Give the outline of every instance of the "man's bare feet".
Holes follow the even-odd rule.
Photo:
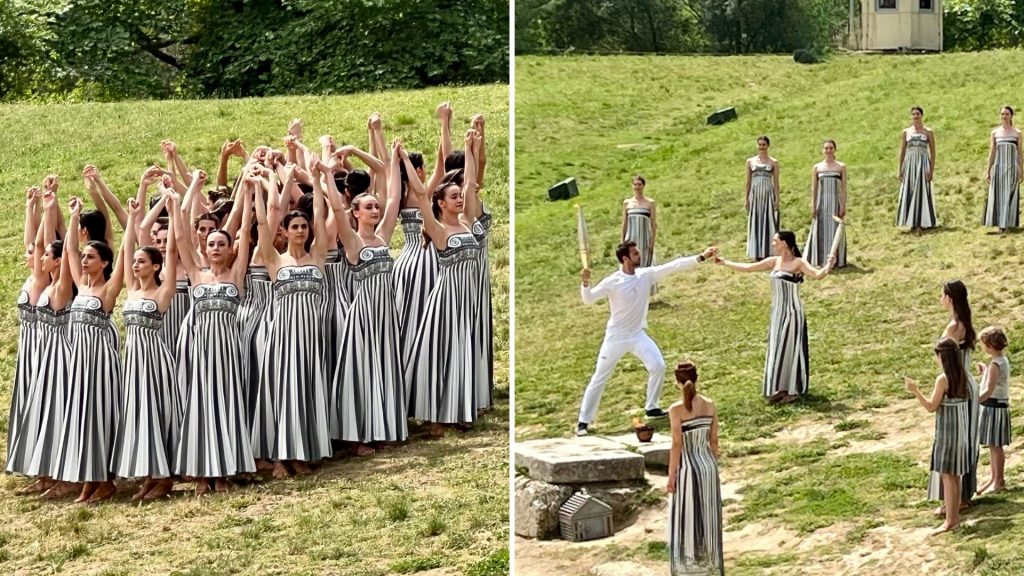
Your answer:
[[[356,448],[356,456],[363,457],[371,455],[375,453],[375,449],[366,444],[358,444]]]
[[[143,500],[153,500],[165,497],[165,496],[169,495],[173,487],[173,480],[169,478],[162,479],[156,482],[153,488],[144,495]]]
[[[113,497],[117,492],[116,485],[111,481],[99,483],[99,484],[87,501],[88,504],[95,504]]]
[[[308,475],[312,473],[312,469],[308,466],[307,462],[296,460],[292,462],[292,466],[295,471],[297,475]]]
[[[75,501],[77,503],[82,503],[86,502],[90,498],[97,487],[96,483],[92,482],[86,482],[83,486],[81,492],[79,496]]]
[[[287,467],[283,461],[276,461],[273,466],[273,478],[277,480],[282,480],[287,478],[291,475]]]

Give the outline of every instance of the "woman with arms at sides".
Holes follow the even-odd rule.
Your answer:
[[[252,167],[245,179],[256,191],[256,216],[259,229],[257,251],[271,278],[274,303],[265,355],[262,361],[252,436],[255,458],[274,460],[273,476],[280,480],[290,474],[289,465],[296,474],[309,474],[309,464],[331,456],[328,410],[328,393],[324,346],[323,304],[325,285],[323,270],[327,253],[326,204],[320,183],[314,184],[313,221],[302,211],[290,211],[283,220],[288,240],[287,250],[280,255],[273,246],[274,233],[268,220],[264,190],[271,199],[278,196],[277,175],[266,171],[269,180],[263,178],[259,167]],[[314,155],[308,155],[316,179],[319,162]]]
[[[351,214],[358,227],[353,230],[331,177],[326,178],[338,226],[338,234],[354,277],[355,287],[343,334],[332,385],[331,422],[332,438],[357,443],[357,455],[364,456],[373,453],[370,443],[404,441],[408,436],[406,390],[403,369],[394,283],[392,273],[394,262],[389,249],[399,210],[401,185],[397,162],[402,149],[400,140],[396,139],[392,146],[392,177],[389,183],[387,207],[382,211],[377,198],[366,193],[353,197]],[[314,189],[320,185],[318,175],[314,179]]]
[[[771,246],[776,255],[756,263],[742,264],[716,258],[716,262],[727,268],[743,272],[769,271],[772,288],[771,318],[762,394],[771,403],[792,403],[808,392],[809,374],[809,350],[806,318],[799,294],[799,286],[804,280],[805,275],[819,280],[830,273],[836,261],[835,255],[828,256],[826,266],[819,269],[809,263],[801,254],[797,246],[795,235],[792,231],[783,230],[775,235]]]
[[[719,456],[718,435],[719,425],[714,403],[696,391],[697,369],[691,362],[680,362],[674,372],[683,397],[669,408],[669,413],[672,441],[669,460],[669,477],[666,491],[672,495],[669,522],[670,566],[672,575],[707,574],[724,575],[722,505],[717,460]]]
[[[930,466],[932,473],[940,476],[943,487],[945,523],[933,533],[947,532],[957,528],[959,524],[961,478],[969,468],[969,452],[971,440],[968,430],[968,396],[966,371],[963,365],[959,345],[953,339],[943,338],[935,347],[936,359],[943,371],[936,379],[931,395],[927,398],[920,392],[917,382],[909,377],[905,378],[906,390],[913,394],[927,411],[936,413],[935,433]],[[929,499],[934,496],[929,489]]]
[[[60,437],[60,447],[54,469],[54,478],[65,482],[84,483],[77,502],[98,502],[114,496],[116,489],[110,469],[115,437],[120,425],[121,389],[121,371],[116,332],[112,328],[110,316],[123,285],[124,262],[122,258],[115,259],[113,251],[103,242],[91,241],[80,251],[75,232],[78,228],[82,205],[78,198],[72,198],[69,204],[71,219],[65,245],[71,276],[79,291],[71,306],[69,337],[71,348],[69,385]]]
[[[910,228],[914,231],[935,227],[937,223],[932,192],[932,181],[935,159],[935,141],[933,132],[923,124],[923,109],[915,105],[911,110],[912,125],[901,132],[900,137],[899,177],[900,185],[897,219],[897,226]]]
[[[241,347],[237,312],[248,261],[253,195],[252,183],[246,183],[237,253],[233,253],[231,236],[222,230],[211,231],[206,237],[206,253],[211,268],[203,270],[199,265],[186,222],[176,219],[173,224],[178,251],[193,288],[192,319],[188,326],[189,333],[178,339],[189,344],[178,348],[179,385],[186,391],[181,434],[174,467],[175,474],[197,479],[196,495],[208,493],[212,480],[217,490],[229,490],[228,478],[255,470],[245,406]],[[201,172],[196,170],[189,191],[194,192],[202,186]]]
[[[471,425],[477,418],[477,381],[486,375],[486,367],[474,344],[474,325],[479,309],[480,288],[479,283],[479,240],[485,233],[478,220],[481,210],[476,188],[476,163],[473,158],[472,141],[476,133],[471,130],[466,137],[466,167],[462,189],[450,179],[439,185],[428,200],[425,190],[413,183],[413,187],[423,207],[424,235],[438,252],[440,266],[438,280],[426,304],[406,373],[415,419],[430,423],[430,436],[441,437],[444,433],[443,425]]]
[[[1010,228],[1017,228],[1019,224],[1019,194],[1020,184],[1024,176],[1024,146],[1022,146],[1022,132],[1013,125],[1014,109],[1005,105],[1001,110],[1001,124],[990,132],[990,148],[986,176],[989,187],[984,216],[984,225],[998,228],[1001,233]]]
[[[171,477],[181,427],[180,416],[184,403],[184,392],[177,381],[175,364],[169,347],[162,332],[162,323],[175,297],[176,287],[173,280],[161,281],[161,274],[172,280],[177,272],[176,258],[169,258],[166,264],[159,250],[148,245],[135,250],[135,224],[142,216],[142,208],[134,198],[128,202],[128,219],[122,252],[127,297],[124,304],[123,315],[126,331],[120,425],[115,439],[112,471],[121,478],[146,480],[132,499],[155,499],[168,495],[174,482]],[[171,218],[178,219],[173,191],[164,189]],[[176,254],[176,241],[170,235],[167,248],[171,254]]]
[[[779,227],[780,187],[780,170],[778,161],[768,154],[770,140],[768,136],[764,135],[757,138],[758,154],[746,160],[745,206],[748,216],[747,257],[756,262],[772,255],[771,242]]]
[[[812,224],[805,250],[807,262],[814,266],[824,266],[829,255],[835,236],[838,231],[838,224],[833,217],[845,218],[847,201],[847,166],[835,158],[836,145],[834,140],[829,139],[823,143],[824,160],[814,165],[812,169],[812,183],[811,206]],[[846,245],[844,237],[839,246],[834,267],[846,267]]]
[[[976,383],[971,375],[971,354],[975,346],[977,337],[972,320],[972,314],[966,286],[959,279],[944,283],[940,302],[950,315],[950,319],[944,329],[940,339],[950,338],[959,345],[967,386],[967,401],[968,433],[970,440],[968,448],[968,469],[961,477],[961,487],[960,491],[961,509],[970,505],[977,489],[977,466],[979,454],[979,391]],[[929,499],[943,499],[944,488],[939,473],[932,472],[928,488]],[[941,506],[934,511],[937,516],[942,516],[945,512]]]
[[[623,201],[622,227],[622,234],[623,242],[632,241],[636,243],[641,256],[641,267],[648,267],[654,265],[654,252],[657,227],[655,201],[645,196],[646,179],[639,174],[633,177],[632,184],[633,196]],[[656,293],[656,288],[652,286],[651,293]]]

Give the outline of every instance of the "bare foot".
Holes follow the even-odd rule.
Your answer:
[[[282,480],[289,477],[290,473],[288,469],[283,461],[276,461],[273,466],[273,478],[277,480]]]
[[[225,478],[218,478],[215,482],[215,487],[216,491],[221,492],[226,492],[231,490],[232,486],[230,482]]]
[[[15,492],[16,495],[21,496],[45,492],[50,487],[46,485],[46,479],[40,478],[28,486]]]
[[[940,527],[932,531],[929,535],[932,536],[938,535],[955,530],[959,527],[959,523],[955,524],[951,524],[947,522]]]
[[[42,499],[50,500],[62,498],[70,496],[79,491],[79,489],[77,485],[73,483],[61,482],[58,481],[49,489],[41,495]]]
[[[781,404],[790,404],[795,402],[799,400],[799,396],[794,394],[787,395],[778,402]]]
[[[270,460],[264,459],[257,459],[255,462],[257,471],[267,471],[275,469],[275,465]]]
[[[195,494],[197,496],[202,496],[209,493],[211,490],[210,482],[209,479],[199,478],[196,483]]]
[[[79,496],[75,501],[77,503],[83,503],[87,501],[92,495],[92,493],[97,489],[96,483],[92,482],[86,482],[83,486],[82,490]]]
[[[88,504],[94,504],[110,498],[115,495],[117,490],[115,484],[109,481],[101,483],[92,494],[87,501]]]
[[[312,473],[311,469],[306,462],[296,460],[292,461],[292,465],[297,475],[307,475]]]
[[[997,484],[991,483],[990,482],[991,486],[986,486],[985,493],[991,494],[992,493],[996,493],[1002,491],[1006,489],[1005,484]]]
[[[443,437],[445,433],[444,427],[440,423],[431,422],[429,425],[429,437],[433,439],[439,439]]]
[[[132,496],[132,500],[139,500],[143,499],[145,495],[155,487],[156,481],[151,478],[147,478],[139,490]]]
[[[173,480],[168,478],[166,479],[162,479],[156,482],[154,487],[146,493],[143,499],[146,500],[153,500],[165,497],[170,494],[173,486]]]
[[[359,444],[356,448],[356,456],[363,457],[368,456],[374,454],[375,450],[368,445],[364,444]]]
[[[780,390],[766,398],[767,402],[771,404],[777,403],[787,396],[787,392],[784,390]]]

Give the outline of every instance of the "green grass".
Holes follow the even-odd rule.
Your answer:
[[[248,149],[263,142],[278,146],[292,116],[303,118],[307,143],[318,149],[317,136],[327,133],[365,148],[367,115],[380,110],[388,137],[403,136],[409,149],[433,153],[437,141],[436,104],[450,98],[456,111],[454,129],[464,130],[473,112],[487,115],[488,175],[483,197],[496,217],[491,240],[497,390],[495,410],[470,433],[451,435],[439,442],[417,440],[364,459],[349,458],[330,463],[317,477],[262,484],[199,500],[186,495],[142,507],[125,499],[91,508],[14,496],[25,480],[7,476],[0,479],[0,520],[4,525],[0,573],[215,574],[372,574],[407,573],[441,566],[455,573],[465,573],[508,549],[508,357],[509,263],[508,86],[496,85],[348,96],[32,106],[0,105],[0,128],[9,144],[0,148],[0,180],[5,188],[0,207],[8,216],[0,224],[0,293],[11,303],[26,275],[22,263],[23,190],[53,171],[61,175],[60,199],[85,192],[79,175],[84,164],[95,162],[114,191],[123,199],[134,194],[141,171],[148,163],[163,162],[159,147],[161,138],[175,139],[186,162],[215,175],[218,150],[224,139],[242,138]],[[5,429],[17,336],[17,319],[13,305],[0,309],[0,423]],[[480,574],[508,574],[507,561],[503,573],[500,568]]]
[[[752,486],[741,503],[743,518],[777,522],[804,532],[842,520],[863,525],[877,513],[888,523],[908,523],[878,503],[910,507],[924,495],[924,474],[908,463],[927,462],[926,452],[906,451],[836,457],[830,451],[852,442],[882,438],[887,431],[869,427],[873,411],[907,399],[902,376],[910,375],[929,385],[937,370],[930,350],[948,318],[939,303],[942,282],[961,277],[969,288],[976,328],[998,323],[1009,329],[1011,365],[1024,365],[1024,293],[1020,268],[1024,234],[994,235],[980,224],[987,188],[984,179],[989,134],[1003,104],[1022,105],[1017,88],[1024,80],[1019,50],[980,53],[915,56],[847,55],[817,66],[796,65],[789,56],[723,57],[523,57],[516,60],[516,437],[522,439],[571,435],[582,393],[592,373],[608,314],[605,302],[587,308],[580,301],[574,203],[584,208],[590,233],[595,281],[614,271],[623,199],[629,196],[631,175],[644,174],[649,195],[658,201],[658,262],[716,245],[727,259],[745,261],[746,217],[743,206],[744,159],[756,153],[756,136],[767,133],[781,165],[781,220],[804,244],[809,226],[810,170],[826,137],[838,141],[838,158],[849,165],[848,240],[849,268],[801,286],[810,336],[810,394],[805,402],[783,407],[767,407],[760,398],[771,294],[765,274],[738,274],[707,264],[662,281],[649,313],[649,330],[670,367],[661,406],[678,399],[670,368],[681,359],[692,359],[700,368],[699,390],[714,399],[720,413],[723,467],[735,466]],[[918,237],[896,228],[898,138],[913,105],[923,106],[938,145],[934,187],[940,229]],[[626,356],[605,389],[595,427],[603,435],[627,432],[644,399],[647,374],[638,359]],[[841,441],[772,447],[774,434],[795,422],[832,421]],[[988,554],[978,570],[1017,565],[1019,553],[1007,542],[1024,537],[1018,515],[1002,535],[982,536]],[[577,178],[581,195],[568,202],[549,202],[547,188],[570,175]],[[970,569],[973,553],[962,534],[951,537],[959,553],[940,555],[950,568]],[[739,120],[717,127],[705,125],[706,115],[725,106],[736,106]],[[1021,482],[1010,450],[1008,477]],[[755,455],[758,464],[752,470],[743,458]]]

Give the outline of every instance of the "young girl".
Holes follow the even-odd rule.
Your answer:
[[[982,362],[976,365],[981,377],[982,391],[979,397],[981,408],[979,431],[979,444],[989,448],[992,471],[990,480],[977,490],[977,494],[989,492],[997,492],[1005,488],[1004,471],[1005,460],[1003,446],[1011,444],[1011,430],[1008,388],[1009,362],[1004,353],[1007,343],[1007,337],[1001,328],[989,326],[978,335],[984,350],[992,359],[987,368]]]
[[[931,458],[931,470],[941,475],[944,499],[945,521],[935,534],[950,531],[958,527],[960,504],[960,477],[969,470],[968,398],[967,376],[962,362],[960,348],[956,341],[945,337],[935,347],[936,359],[944,371],[936,379],[930,398],[926,398],[918,388],[918,383],[909,377],[905,378],[906,390],[914,395],[928,412],[936,412],[935,435]]]

